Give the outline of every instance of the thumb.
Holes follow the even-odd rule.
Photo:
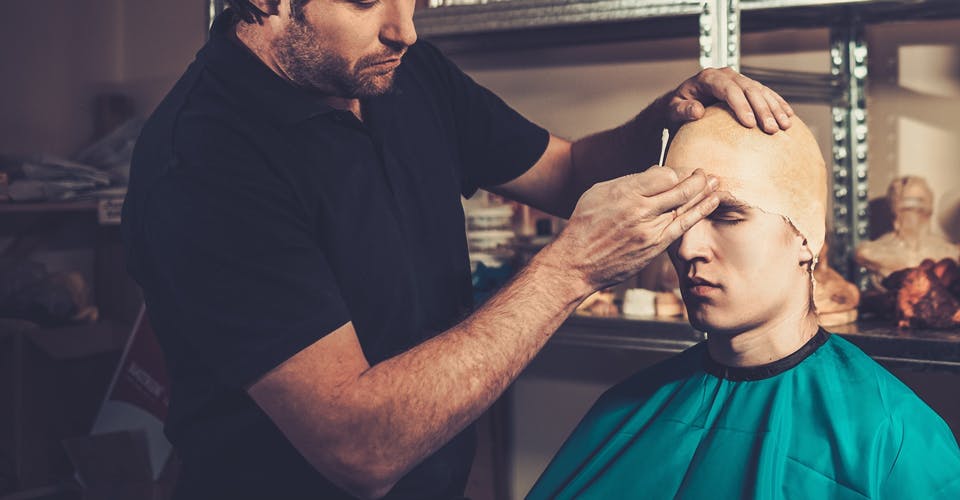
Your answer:
[[[675,102],[672,107],[672,114],[671,118],[675,121],[680,122],[687,122],[702,119],[705,110],[702,103],[694,99],[684,99]]]

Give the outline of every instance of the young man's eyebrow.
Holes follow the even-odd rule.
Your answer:
[[[728,193],[724,192],[720,194],[720,201],[716,210],[719,211],[735,211],[744,212],[754,207],[734,197]]]
[[[716,210],[731,211],[740,211],[742,212],[752,208],[752,207],[744,203],[738,203],[720,202]]]

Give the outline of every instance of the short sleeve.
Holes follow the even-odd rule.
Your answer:
[[[461,175],[462,193],[470,197],[478,188],[495,186],[517,178],[531,168],[545,151],[549,138],[549,132],[528,120],[489,90],[477,83],[431,45],[421,41],[417,46],[445,84],[443,94],[448,95],[454,122],[454,131],[462,167]]]
[[[960,447],[946,423],[929,407],[917,399],[916,404],[903,405],[892,414],[882,437],[881,462],[888,470],[881,471],[880,498],[887,499],[920,498],[933,500],[942,499],[960,499]]]
[[[226,151],[215,160],[179,162],[152,185],[140,213],[143,267],[151,272],[142,279],[148,306],[153,321],[162,323],[171,339],[165,347],[186,350],[177,354],[205,364],[229,386],[246,387],[301,350],[350,320],[332,271],[311,227],[311,221],[289,186],[257,161],[258,155],[241,151]]]

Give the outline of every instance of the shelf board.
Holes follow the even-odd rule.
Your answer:
[[[552,342],[574,346],[678,353],[705,339],[703,333],[697,331],[686,321],[679,319],[665,320],[654,318],[597,317],[573,315],[560,327]],[[879,321],[866,321],[827,329],[855,344],[876,360],[886,363],[932,369],[960,372],[960,330],[899,329]]]
[[[60,212],[96,212],[98,204],[96,200],[87,200],[89,201],[66,202],[30,202],[26,203],[10,202],[4,202],[0,203],[0,214],[7,213],[37,213]]]
[[[124,323],[107,319],[91,323],[50,327],[37,325],[28,321],[11,318],[0,318],[0,336],[15,335],[22,335],[55,359],[72,359],[105,352],[122,350],[122,336],[128,332],[130,327]]]

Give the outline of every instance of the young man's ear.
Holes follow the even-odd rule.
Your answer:
[[[814,260],[814,255],[810,247],[806,238],[801,238],[801,245],[799,249],[799,263],[804,265]]]
[[[253,6],[262,12],[264,16],[279,15],[279,5],[281,0],[248,0]]]

